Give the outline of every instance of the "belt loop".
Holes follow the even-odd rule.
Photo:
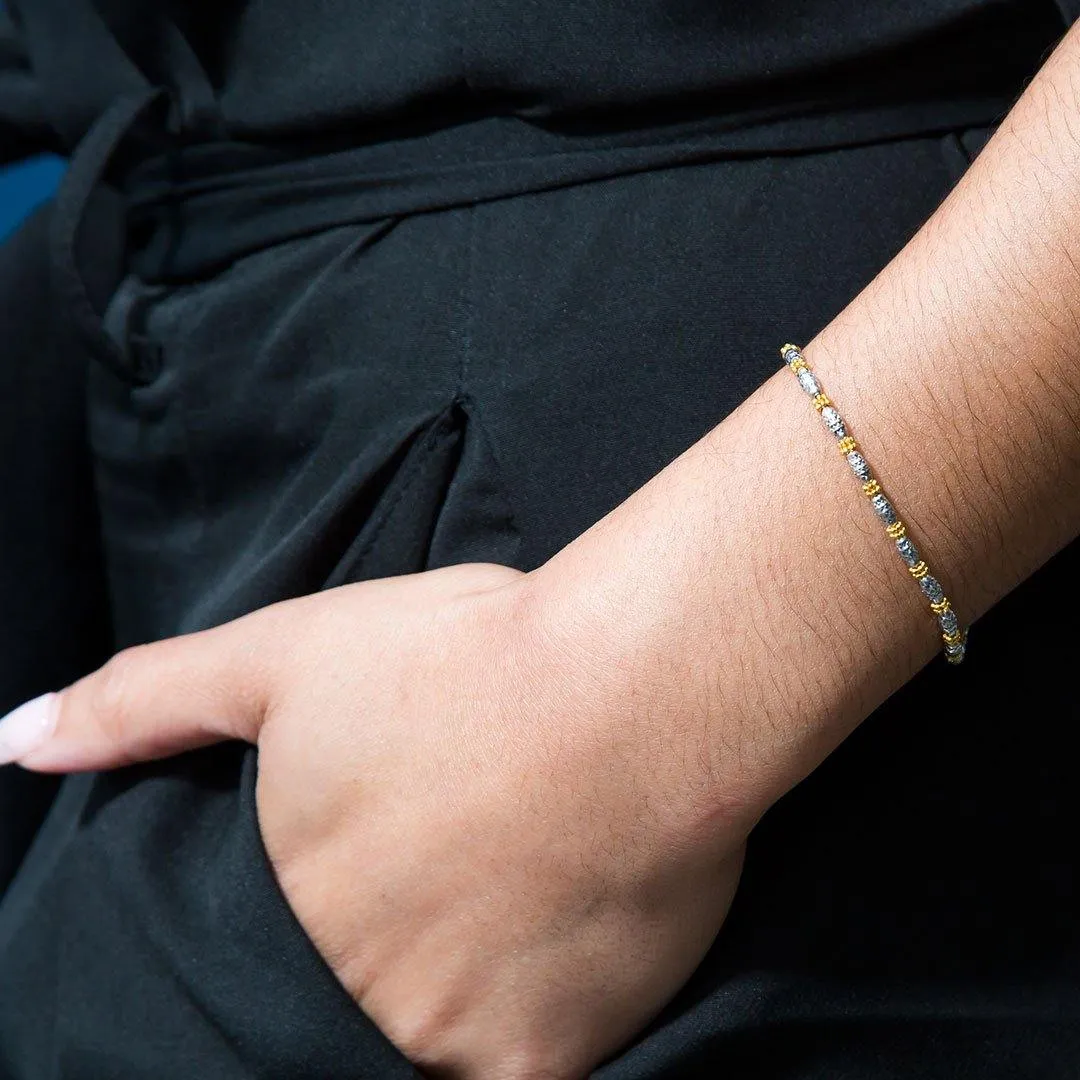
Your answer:
[[[83,340],[93,356],[117,375],[130,383],[137,377],[129,368],[121,350],[104,328],[101,315],[91,296],[79,265],[78,245],[90,203],[115,153],[125,137],[149,108],[168,97],[168,92],[158,87],[119,97],[94,123],[74,151],[57,194],[49,239],[53,290],[63,314],[70,317],[75,331]],[[102,238],[102,243],[113,247],[113,252],[100,251],[101,257],[122,260],[125,244],[122,210],[117,207],[114,213],[116,235]]]

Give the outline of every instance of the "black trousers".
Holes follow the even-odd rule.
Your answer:
[[[2,593],[4,705],[78,674],[112,648],[212,625],[281,598],[349,581],[477,559],[535,568],[706,432],[776,368],[779,341],[809,339],[903,244],[967,167],[961,141],[949,134],[796,155],[688,165],[317,231],[252,250],[211,273],[165,283],[128,275],[112,296],[105,324],[131,366],[128,378],[81,355],[50,285],[41,218],[0,252]],[[605,1080],[683,1077],[775,1078],[1074,1077],[1080,1067],[1080,855],[1076,839],[1076,693],[1071,666],[1080,635],[1070,614],[1080,566],[1074,544],[975,626],[968,662],[955,671],[935,662],[866,721],[824,765],[770,810],[752,836],[743,882],[724,930],[690,982],[648,1030],[595,1074]],[[265,858],[254,808],[255,751],[226,745],[148,766],[51,783],[0,770],[0,847],[9,884],[0,903],[0,1075],[16,1079],[406,1077],[416,1073],[342,991],[291,914]]]

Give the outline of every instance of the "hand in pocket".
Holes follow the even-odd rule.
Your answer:
[[[529,575],[494,564],[464,564],[423,573],[363,582],[274,605],[212,630],[130,650],[59,695],[27,706],[0,734],[24,766],[45,771],[108,768],[234,737],[259,744],[258,808],[263,837],[281,886],[302,925],[346,988],[389,1038],[420,1068],[461,1078],[579,1077],[627,1043],[690,976],[719,930],[738,882],[747,825],[720,823],[705,843],[680,831],[678,793],[653,741],[635,737],[628,703],[598,701],[588,662],[541,632]]]

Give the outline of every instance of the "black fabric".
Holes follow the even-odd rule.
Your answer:
[[[135,641],[211,624],[272,600],[335,583],[478,558],[534,567],[688,446],[773,370],[777,325],[805,338],[871,276],[935,205],[968,163],[956,137],[944,137],[777,159],[683,167],[323,233],[254,252],[214,277],[167,288],[132,277],[116,292],[106,323],[135,353],[157,351],[157,375],[134,383],[96,365],[91,372],[91,424],[118,642]],[[1071,1077],[1080,1058],[1080,966],[1071,659],[1077,636],[1058,600],[1076,589],[1078,551],[1073,546],[978,625],[979,647],[960,670],[933,665],[870,719],[821,769],[769,813],[753,837],[744,882],[724,931],[688,987],[642,1038],[597,1073],[602,1077]],[[251,754],[226,748],[115,775],[71,779],[0,910],[0,1071],[15,1077],[192,1076],[396,1076],[409,1068],[345,998],[293,919],[268,870],[254,819]]]
[[[57,209],[32,222],[0,256],[0,446],[0,596],[4,600],[0,692],[11,702],[74,676],[112,648],[211,625],[281,598],[357,580],[477,559],[534,568],[688,447],[775,369],[777,337],[807,340],[899,249],[952,186],[1066,21],[1051,3],[774,4],[506,5],[391,5],[177,4],[40,0],[17,7],[19,72],[35,72],[35,92],[0,101],[0,124],[15,116],[21,147],[34,144],[47,114],[56,138],[78,147]],[[689,984],[635,1043],[597,1071],[598,1080],[728,1076],[738,1080],[1074,1077],[1080,1064],[1080,854],[1076,849],[1074,652],[1080,641],[1063,599],[1076,593],[1080,551],[1074,544],[978,623],[963,667],[929,666],[766,816],[752,837],[743,882],[724,930]],[[227,746],[120,772],[44,783],[0,772],[0,853],[14,879],[0,900],[0,1077],[18,1079],[414,1077],[416,1073],[345,995],[293,917],[266,861],[254,808],[255,752]],[[168,110],[140,110],[164,87]]]
[[[1066,22],[1071,25],[1080,14],[1080,3],[1076,0],[1056,0],[1057,5]]]
[[[59,150],[60,141],[47,122],[42,97],[43,86],[30,67],[24,44],[5,10],[0,9],[0,164],[47,150]]]
[[[0,490],[3,494],[0,538],[0,713],[28,698],[77,677],[108,655],[110,638],[103,565],[85,424],[85,362],[71,346],[71,337],[49,317],[50,278],[47,242],[50,214],[40,210],[0,251],[0,340],[4,341],[0,370]],[[0,772],[0,895],[9,883],[58,786],[56,781],[4,767]]]
[[[419,5],[387,0],[325,0],[299,8],[290,0],[9,0],[24,43],[19,51],[38,78],[49,117],[70,146],[115,99],[143,80],[200,96],[212,86],[217,122],[232,138],[258,143],[343,137],[349,142],[370,141],[388,126],[406,123],[440,126],[490,114],[518,116],[543,125],[640,127],[686,114],[724,115],[737,123],[754,124],[763,116],[817,115],[824,121],[848,110],[880,109],[880,116],[910,103],[977,100],[993,112],[1031,70],[1032,52],[1044,46],[1047,21],[1074,16],[1066,0],[1058,14],[1050,0],[917,0],[905,3],[867,3],[862,0],[773,0],[753,4],[700,0],[574,0],[556,4],[509,4],[495,0],[445,0]],[[192,60],[203,74],[193,82]]]

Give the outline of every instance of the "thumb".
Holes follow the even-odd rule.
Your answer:
[[[170,755],[228,739],[256,742],[267,707],[275,637],[267,628],[269,608],[213,629],[127,649],[90,674],[60,692],[42,695],[0,719],[0,765],[15,761],[29,769],[46,772],[67,772],[109,768]]]

